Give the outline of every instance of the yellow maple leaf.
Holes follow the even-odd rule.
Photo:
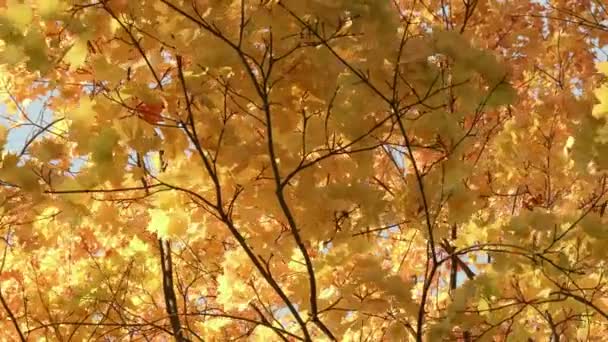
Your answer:
[[[12,44],[6,44],[3,48],[2,53],[0,58],[0,62],[9,64],[10,65],[16,64],[23,61],[26,56],[25,52],[23,47],[18,45]]]
[[[58,0],[36,0],[38,11],[43,18],[51,18],[56,14],[62,9],[62,3]]]
[[[171,214],[167,232],[168,235],[174,237],[181,237],[187,233],[189,223],[187,215],[183,211],[179,210],[174,210]]]
[[[596,64],[596,67],[599,72],[605,75],[608,75],[608,62],[600,62]]]
[[[608,227],[602,222],[601,218],[598,214],[594,213],[589,213],[583,218],[580,223],[583,229],[588,235],[598,239],[604,239],[608,238]]]
[[[596,98],[601,102],[593,107],[592,115],[597,118],[605,117],[608,112],[608,86],[602,86],[594,91]]]
[[[6,144],[9,131],[7,127],[2,125],[0,125],[0,148],[1,148]]]
[[[94,108],[95,102],[88,97],[84,97],[80,99],[80,100],[75,109],[67,113],[66,117],[75,123],[82,123],[86,124],[87,122],[91,122],[94,118],[95,113]]]
[[[143,241],[136,236],[134,236],[129,242],[128,246],[125,249],[125,254],[128,256],[132,256],[138,253],[144,253],[149,250],[148,249],[148,245]]]
[[[148,211],[150,219],[148,226],[149,230],[158,234],[159,236],[164,237],[168,236],[168,232],[170,223],[170,218],[164,210],[152,209]]]
[[[157,233],[159,237],[166,238],[182,237],[187,232],[189,224],[188,216],[183,211],[172,209],[173,210],[155,209],[148,210],[150,217],[150,221],[148,226],[150,231]]]
[[[109,62],[104,56],[95,56],[91,62],[93,69],[97,79],[107,81],[111,84],[117,84],[125,75],[125,71],[117,65]]]
[[[88,52],[87,39],[79,38],[72,46],[65,55],[64,59],[70,66],[70,70],[77,69],[85,63]]]
[[[32,9],[27,4],[21,3],[16,0],[9,0],[7,3],[7,8],[4,14],[7,19],[16,27],[21,30],[24,30],[31,22],[33,18]]]

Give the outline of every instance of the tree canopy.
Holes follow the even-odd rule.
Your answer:
[[[608,65],[604,48],[608,43],[608,5],[599,0],[0,0],[0,341],[600,341],[608,335],[608,214]]]

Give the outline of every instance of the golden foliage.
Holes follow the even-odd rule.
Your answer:
[[[607,335],[608,283],[605,278],[608,188],[608,62],[597,62],[608,37],[608,9],[600,1],[402,0],[391,1],[339,0],[99,0],[0,0],[0,148],[0,249],[0,331],[4,341],[124,340],[383,341],[453,341],[598,340]]]

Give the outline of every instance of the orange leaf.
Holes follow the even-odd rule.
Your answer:
[[[156,103],[146,103],[142,102],[134,109],[141,114],[143,119],[147,122],[151,124],[155,124],[163,120],[161,114],[165,107],[162,102]]]

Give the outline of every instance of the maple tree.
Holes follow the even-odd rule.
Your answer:
[[[254,340],[283,341],[537,341],[600,341],[608,333],[607,226],[608,183],[608,68],[602,48],[608,41],[608,7],[600,0],[386,0],[1,0],[0,9],[1,167],[0,341],[147,340],[206,341]]]

